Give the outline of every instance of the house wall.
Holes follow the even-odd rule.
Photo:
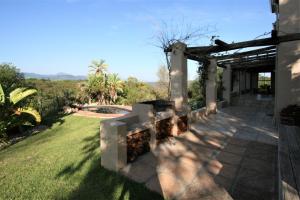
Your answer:
[[[275,113],[277,117],[281,109],[291,104],[300,104],[300,41],[294,41],[281,43],[277,46],[277,62],[276,67],[275,90]],[[278,34],[280,36],[288,34],[296,33],[300,33],[300,0],[279,0],[279,12],[277,24]]]

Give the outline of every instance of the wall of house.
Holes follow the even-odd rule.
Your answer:
[[[281,43],[277,46],[277,62],[276,67],[275,90],[275,113],[277,117],[281,109],[291,104],[300,104],[300,41],[294,41]],[[279,36],[295,33],[300,33],[300,0],[279,0],[279,12],[277,26]]]

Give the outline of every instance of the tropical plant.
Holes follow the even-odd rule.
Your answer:
[[[123,92],[123,88],[124,86],[123,82],[118,76],[118,74],[112,73],[114,74],[109,74],[107,80],[108,92],[110,100],[112,100],[112,103],[116,103],[117,98],[118,96],[118,92]]]
[[[96,99],[99,101],[97,102],[101,104],[104,102],[105,98],[105,93],[106,89],[105,87],[106,83],[105,76],[102,74],[92,74],[88,76],[88,92],[92,99]]]
[[[15,127],[20,126],[26,123],[30,123],[31,120],[26,117],[24,117],[24,113],[26,115],[30,115],[35,121],[38,125],[41,121],[41,117],[38,111],[37,111],[33,108],[29,106],[28,102],[26,102],[26,99],[30,96],[37,93],[36,89],[21,88],[17,88],[10,92],[8,96],[6,96],[2,88],[1,83],[0,86],[0,106],[1,110],[0,117],[1,120],[0,125],[0,132],[1,138],[5,137],[6,136],[6,132],[7,130]]]
[[[97,75],[102,74],[104,74],[107,70],[108,65],[104,62],[106,61],[101,59],[99,60],[93,60],[90,66],[88,67],[92,69],[90,71]]]

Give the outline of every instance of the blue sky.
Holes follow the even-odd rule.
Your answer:
[[[109,66],[109,71],[117,73],[124,79],[131,75],[145,81],[155,81],[158,66],[164,63],[164,56],[160,49],[154,46],[155,42],[154,37],[163,27],[162,22],[168,23],[170,27],[184,23],[196,27],[202,27],[209,26],[214,27],[213,35],[218,35],[223,40],[228,42],[254,39],[255,37],[271,30],[276,17],[270,12],[269,0],[253,0],[249,1],[243,0],[0,0],[0,62],[10,62],[16,65],[24,72],[32,72],[44,74],[53,74],[61,72],[77,75],[86,75],[88,71],[88,66],[93,59],[105,59]],[[195,78],[196,64],[189,61],[189,79]],[[204,37],[193,44],[209,44],[209,39]]]

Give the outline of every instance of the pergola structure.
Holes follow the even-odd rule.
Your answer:
[[[259,39],[229,44],[221,40],[215,40],[215,45],[210,46],[188,47],[183,43],[179,42],[164,50],[171,53],[171,98],[175,103],[176,109],[179,111],[187,111],[187,59],[193,60],[206,65],[208,75],[206,85],[206,105],[207,113],[212,113],[216,112],[216,72],[217,66],[224,68],[223,75],[223,85],[225,89],[223,93],[223,99],[230,103],[231,93],[236,92],[240,93],[246,91],[250,91],[258,87],[258,72],[271,72],[272,91],[275,92],[275,70],[278,57],[278,46],[283,43],[300,40],[300,33],[287,34],[283,36],[277,36],[277,32],[273,30],[271,38]],[[240,49],[253,48],[250,50],[239,52]],[[234,52],[232,53],[233,50],[239,50]]]

